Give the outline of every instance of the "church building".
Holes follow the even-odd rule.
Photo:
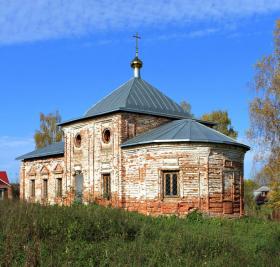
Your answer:
[[[240,216],[244,215],[244,193],[243,178],[244,156],[249,147],[213,129],[213,123],[198,120],[193,118],[179,105],[152,85],[142,79],[140,73],[143,63],[139,58],[137,49],[136,56],[131,63],[134,74],[132,78],[120,86],[94,105],[82,116],[76,119],[66,121],[60,124],[64,134],[63,141],[26,154],[18,158],[21,162],[20,177],[20,192],[22,200],[47,204],[69,205],[74,202],[91,203],[120,208],[148,215],[185,215],[194,210],[213,215]]]

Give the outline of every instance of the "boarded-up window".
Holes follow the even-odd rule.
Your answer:
[[[83,200],[83,195],[84,183],[84,179],[82,174],[80,174],[75,176],[75,197],[76,201],[81,203]]]
[[[31,197],[35,197],[35,180],[30,180],[30,195]]]
[[[104,174],[102,175],[103,189],[103,197],[107,199],[110,199],[111,197],[111,179],[110,174]]]
[[[232,200],[233,196],[233,186],[234,176],[234,172],[230,171],[226,172],[224,172],[223,183],[223,192],[224,200]]]
[[[128,123],[128,138],[133,138],[135,136],[136,128],[134,123]]]
[[[169,172],[163,172],[163,192],[165,197],[177,197],[179,196],[179,192],[178,188],[179,180],[178,182],[179,172],[177,171],[173,171]]]
[[[62,197],[62,178],[57,178],[56,181],[56,196],[58,197]]]
[[[45,179],[43,181],[43,198],[47,198],[48,196],[48,181],[49,180]]]

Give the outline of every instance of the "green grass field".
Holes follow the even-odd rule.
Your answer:
[[[60,207],[54,206],[46,207],[16,202],[1,202],[0,203],[0,266],[228,266],[280,266],[280,223],[251,218],[235,219],[236,220],[204,218],[199,214],[194,213],[184,219],[173,217],[152,218],[115,209],[101,207],[94,205],[86,206],[78,205],[70,207]]]

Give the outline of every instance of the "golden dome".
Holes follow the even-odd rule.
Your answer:
[[[138,69],[142,68],[143,64],[143,62],[136,56],[131,62],[131,66],[133,69],[138,68]]]

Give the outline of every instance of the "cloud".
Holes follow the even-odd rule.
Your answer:
[[[15,158],[21,155],[31,151],[34,150],[34,140],[30,137],[23,138],[23,137],[0,136],[0,170],[7,171],[11,182],[13,182],[17,181],[19,170],[19,168],[20,162],[15,160]]]
[[[159,41],[166,41],[171,39],[175,39],[194,38],[201,37],[214,34],[215,33],[217,33],[221,30],[218,28],[207,28],[200,30],[196,30],[185,32],[181,32],[171,33],[173,32],[158,35],[151,37],[144,38],[146,39],[144,40],[150,42]]]
[[[232,19],[246,17],[261,14],[267,14],[271,12],[276,12],[280,10],[280,0],[183,0],[140,0],[136,1],[130,0],[115,1],[111,0],[6,0],[0,0],[0,44],[7,44],[23,42],[33,42],[33,41],[84,35],[99,32],[114,31],[132,29],[130,30],[148,27],[162,27],[166,25],[174,24],[189,25],[195,22],[208,21],[227,21]]]

